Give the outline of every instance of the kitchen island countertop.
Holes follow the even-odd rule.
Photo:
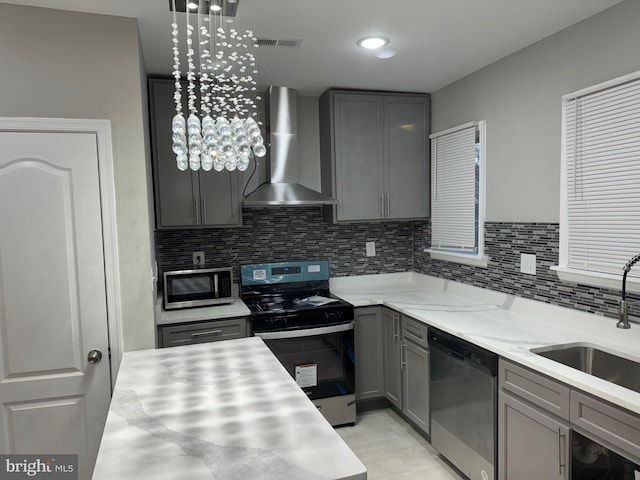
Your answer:
[[[244,480],[255,479],[276,480],[367,479],[366,469],[286,371],[260,338],[254,337],[227,341],[126,353],[121,364],[92,480],[177,480],[224,479]]]
[[[331,279],[331,292],[358,307],[382,305],[403,313],[417,320],[457,336],[515,362],[640,415],[640,393],[622,387],[533,353],[531,349],[578,342],[592,344],[636,361],[640,363],[640,326],[634,323],[628,331],[616,328],[616,319],[595,315],[443,279],[411,272],[405,273],[368,275],[349,277],[336,277]]]

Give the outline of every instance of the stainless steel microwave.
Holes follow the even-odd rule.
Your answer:
[[[164,306],[166,310],[182,308],[208,306],[229,303],[233,303],[232,278],[232,267],[224,268],[199,269],[163,272],[164,284]]]

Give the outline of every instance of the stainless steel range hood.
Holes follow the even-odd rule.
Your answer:
[[[284,87],[271,86],[268,93],[267,108],[268,123],[267,128],[268,141],[270,145],[267,160],[267,182],[245,198],[243,204],[250,207],[271,206],[304,206],[337,204],[336,200],[302,185],[298,184],[298,164],[296,90]]]

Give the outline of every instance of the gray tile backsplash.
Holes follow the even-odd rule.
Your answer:
[[[204,251],[208,266],[233,266],[237,281],[239,264],[321,259],[328,259],[332,276],[336,276],[413,271],[458,281],[522,297],[611,317],[617,317],[619,291],[563,282],[548,267],[557,264],[559,247],[559,225],[550,223],[530,223],[490,222],[485,224],[485,251],[490,258],[488,269],[429,259],[429,254],[424,252],[430,241],[430,221],[406,221],[333,224],[323,222],[320,209],[316,207],[284,207],[243,209],[243,226],[233,228],[156,230],[156,256],[159,272],[191,267],[193,251]],[[536,254],[537,275],[529,275],[520,273],[520,253]],[[640,296],[632,295],[630,299],[630,315],[640,318]],[[375,241],[377,256],[365,257],[365,245],[366,241]]]
[[[559,255],[559,225],[554,223],[534,223],[488,222],[485,226],[485,248],[490,260],[487,268],[482,268],[429,259],[429,254],[423,252],[424,247],[429,244],[430,227],[428,223],[415,226],[414,237],[427,239],[424,244],[415,241],[414,260],[414,270],[423,273],[495,290],[521,297],[615,318],[618,314],[619,291],[560,281],[555,272],[548,268],[557,264]],[[536,276],[520,273],[520,253],[536,254]],[[640,296],[630,295],[630,315],[640,316]]]
[[[237,280],[239,264],[324,259],[329,261],[332,276],[342,276],[375,273],[390,273],[412,270],[414,225],[421,222],[380,222],[341,224],[337,225],[323,222],[320,207],[287,207],[283,208],[261,208],[243,209],[243,226],[232,228],[157,230],[155,237],[158,272],[191,267],[193,251],[204,251],[207,266],[233,266]],[[366,257],[364,244],[368,241],[376,241],[376,257]]]

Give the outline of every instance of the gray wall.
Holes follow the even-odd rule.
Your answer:
[[[146,112],[147,108],[145,82],[136,19],[76,13],[47,9],[0,4],[0,62],[2,73],[0,96],[0,112],[1,116],[109,119],[112,127],[116,192],[117,222],[120,264],[124,346],[126,350],[154,347],[151,269],[153,256],[150,218],[150,183]]]
[[[532,45],[432,94],[432,128],[434,132],[473,120],[487,120],[487,188],[486,221],[559,222],[560,141],[561,127],[561,95],[620,76],[640,69],[640,1],[628,0]]]

